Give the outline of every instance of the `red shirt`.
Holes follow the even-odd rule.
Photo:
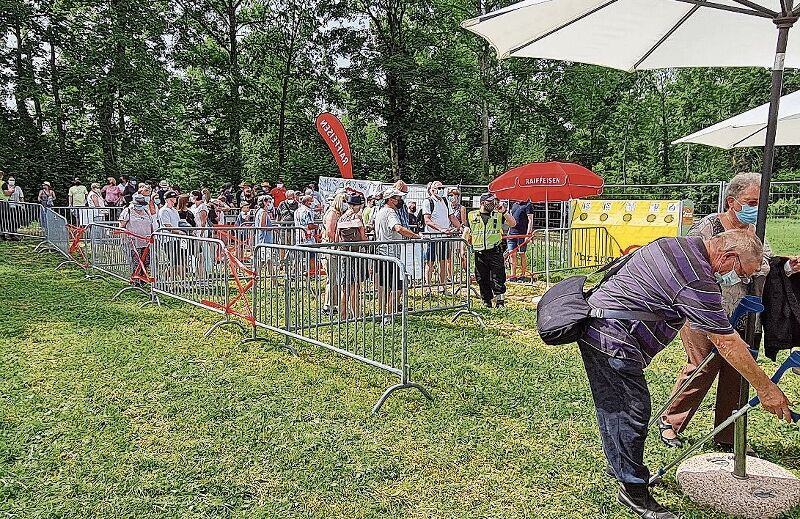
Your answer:
[[[285,187],[276,187],[271,190],[270,194],[273,198],[273,202],[275,207],[276,207],[282,202],[286,199],[286,191],[287,191]]]

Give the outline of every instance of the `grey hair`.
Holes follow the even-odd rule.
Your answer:
[[[724,252],[735,251],[740,257],[747,258],[760,262],[763,257],[763,245],[761,241],[755,234],[743,229],[734,229],[718,234],[711,239],[721,241],[719,249]]]
[[[732,178],[727,187],[725,193],[725,199],[731,197],[738,199],[744,191],[754,185],[760,187],[761,183],[761,174],[750,172],[745,173],[739,173]]]

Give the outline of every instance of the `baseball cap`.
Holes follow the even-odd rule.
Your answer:
[[[168,188],[169,186],[169,185],[168,181],[164,180],[163,180],[159,182],[159,187],[164,188]]]
[[[405,195],[407,194],[403,192],[392,187],[387,189],[383,192],[383,198],[388,198],[396,196],[403,197],[407,196]]]
[[[164,194],[164,198],[165,200],[171,198],[177,198],[178,196],[176,192],[174,191],[168,191]]]
[[[487,192],[480,195],[480,201],[481,203],[487,201],[496,199],[496,197],[493,193],[489,192]]]

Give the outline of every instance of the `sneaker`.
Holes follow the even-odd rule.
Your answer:
[[[484,301],[484,306],[487,308],[491,308],[493,307],[491,299],[490,301]]]
[[[679,517],[664,507],[653,498],[649,491],[646,484],[637,485],[627,484],[622,484],[617,497],[619,503],[628,508],[638,516],[644,519],[677,519]]]
[[[495,304],[497,309],[504,308],[505,308],[505,301],[503,300],[496,300],[496,302]]]

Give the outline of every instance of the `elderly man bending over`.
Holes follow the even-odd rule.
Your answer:
[[[596,413],[608,467],[622,485],[617,499],[642,517],[668,519],[677,517],[651,498],[647,485],[650,475],[642,460],[651,410],[651,399],[643,371],[655,355],[667,346],[686,322],[707,335],[728,363],[746,378],[757,391],[764,409],[790,422],[791,417],[786,396],[755,363],[745,343],[733,329],[724,310],[718,280],[734,271],[742,278],[749,277],[761,267],[764,247],[758,238],[744,230],[731,230],[707,239],[699,237],[661,238],[637,251],[624,266],[597,289],[588,300],[592,306],[608,310],[648,312],[659,316],[661,320],[649,322],[611,319],[592,319],[578,343],[596,408]]]

